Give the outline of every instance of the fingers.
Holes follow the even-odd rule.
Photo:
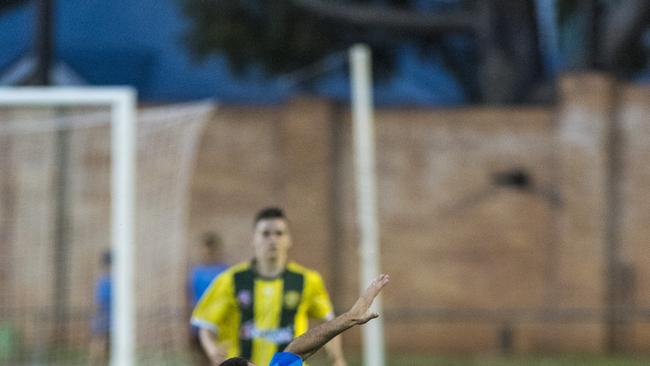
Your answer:
[[[378,277],[378,281],[382,288],[389,282],[390,278],[391,277],[387,274],[382,274]]]
[[[372,299],[374,299],[388,282],[389,282],[390,278],[391,277],[387,274],[381,274],[377,277],[376,277],[367,289],[365,295],[371,298]]]
[[[366,317],[359,322],[359,324],[364,324],[375,318],[379,317],[379,314],[375,312],[371,313]]]
[[[387,274],[380,274],[373,282],[373,287],[378,288],[378,290],[380,290],[389,282],[390,278],[391,277]]]
[[[388,274],[381,274],[372,281],[363,294],[357,301],[350,310],[349,313],[352,314],[357,324],[363,324],[379,316],[376,312],[369,313],[368,310],[371,306],[374,300],[383,288],[389,282],[390,278]]]

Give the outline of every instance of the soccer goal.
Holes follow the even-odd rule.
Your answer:
[[[0,362],[17,365],[96,364],[96,357],[110,358],[111,365],[128,366],[138,364],[173,364],[188,340],[184,293],[186,256],[185,231],[188,185],[201,130],[212,109],[212,104],[202,103],[137,109],[136,93],[131,88],[2,88],[0,94],[0,269]],[[110,304],[106,305],[106,291],[99,290],[97,282],[103,276],[109,279]],[[101,316],[101,305],[110,306],[108,318]],[[98,349],[93,345],[94,339],[104,337]],[[105,253],[109,253],[112,260],[101,262]]]
[[[360,241],[359,250],[359,275],[362,292],[364,285],[371,282],[380,272],[380,253],[376,179],[375,166],[375,144],[372,87],[371,53],[368,46],[360,44],[350,48],[349,57],[351,80],[350,84],[352,97],[351,102],[353,121],[357,215]],[[364,365],[385,366],[384,324],[382,318],[362,328],[363,348]],[[381,312],[381,298],[378,298],[373,305],[373,311]]]

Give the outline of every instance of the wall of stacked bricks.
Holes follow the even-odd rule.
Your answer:
[[[605,321],[609,268],[608,248],[615,243],[620,284],[616,301],[632,313],[650,310],[650,250],[646,243],[650,213],[650,146],[650,89],[616,83],[603,75],[566,76],[560,84],[555,107],[470,107],[446,109],[380,108],[376,111],[376,151],[382,270],[392,275],[392,285],[383,297],[387,341],[390,350],[432,352],[494,352],[504,347],[504,334],[510,334],[512,352],[604,351],[609,329]],[[223,236],[226,260],[232,263],[250,258],[252,218],[257,209],[267,205],[282,205],[290,217],[294,243],[290,254],[296,261],[321,271],[337,309],[343,309],[355,300],[359,285],[351,118],[347,106],[324,100],[300,98],[275,107],[222,106],[204,128],[192,179],[188,219],[190,230],[185,246],[188,262],[197,257],[201,234],[212,229]],[[14,300],[0,301],[0,305],[46,304],[51,293],[31,293],[25,266],[48,266],[46,258],[42,263],[9,265],[22,276],[3,276],[0,289]],[[650,322],[640,316],[626,319],[614,330],[625,350],[650,351]],[[493,174],[515,168],[525,169],[530,175],[533,189],[522,191],[494,185]],[[30,181],[45,173],[39,165],[30,165],[30,179],[1,178],[4,192],[29,189]],[[75,279],[72,304],[88,304],[88,294],[92,293],[92,279]],[[106,239],[89,244],[96,257],[77,260],[81,273],[96,265]],[[141,240],[142,252],[161,256],[178,255],[178,251],[156,250],[156,242]],[[108,201],[88,198],[88,210],[108,210]],[[147,297],[169,296],[170,286],[147,289]],[[343,337],[348,348],[359,346],[357,330]],[[81,342],[88,331],[86,324],[77,324],[75,330]],[[166,305],[184,309],[183,293]],[[2,246],[2,258],[11,258],[12,246]],[[142,329],[154,327],[142,318],[137,325]],[[37,336],[32,329],[26,339]],[[180,335],[173,342],[185,342]],[[43,226],[52,221],[44,217]]]
[[[578,75],[566,77],[559,85],[557,106],[547,107],[429,109],[381,108],[376,113],[378,195],[383,270],[392,274],[394,284],[384,297],[387,337],[390,349],[445,352],[494,351],[502,347],[504,331],[510,331],[513,352],[576,351],[604,351],[608,328],[605,321],[608,269],[607,248],[613,240],[618,248],[620,267],[627,270],[620,287],[618,302],[640,311],[650,305],[646,290],[650,279],[646,263],[650,256],[644,241],[650,171],[645,162],[650,152],[645,143],[650,129],[650,91],[641,87],[617,84],[602,75]],[[291,255],[297,260],[322,272],[339,310],[353,301],[358,291],[357,240],[351,123],[347,107],[323,100],[297,99],[285,106],[258,109],[225,107],[207,127],[195,175],[191,221],[195,242],[203,230],[215,229],[223,233],[228,261],[244,260],[250,256],[251,214],[266,204],[284,205],[291,218],[295,244]],[[622,349],[647,350],[650,329],[643,316],[622,323],[616,330]],[[533,193],[494,186],[492,174],[516,167],[529,171],[534,186]],[[619,179],[611,184],[612,134],[617,138]],[[609,216],[613,198],[619,201],[616,218]],[[357,344],[357,335],[346,336],[347,344]]]

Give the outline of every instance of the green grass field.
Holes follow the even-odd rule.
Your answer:
[[[650,355],[639,356],[625,355],[613,356],[591,355],[564,355],[514,356],[510,357],[489,355],[448,356],[403,354],[392,354],[388,357],[386,366],[645,366],[650,365]],[[139,355],[137,365],[142,366],[194,366],[198,364],[192,361],[187,354],[160,352],[151,352]],[[60,350],[54,354],[48,356],[45,363],[35,363],[56,366],[98,366],[89,364],[83,353]],[[314,358],[309,360],[309,366],[330,366],[324,352],[320,351]],[[0,365],[34,365],[33,359],[27,358],[13,362],[6,362],[11,360],[0,360]],[[348,366],[362,366],[359,355],[348,353],[346,355]]]
[[[614,356],[580,355],[545,356],[518,356],[508,357],[484,355],[467,356],[463,357],[422,355],[391,355],[387,361],[387,366],[645,366],[650,365],[650,355],[637,357],[628,355]],[[192,366],[196,365],[187,358],[178,356],[174,357],[170,355],[163,356],[159,355],[141,355],[141,359],[138,365],[147,366]],[[323,352],[308,362],[310,366],[330,366]],[[358,355],[346,354],[349,366],[363,366]],[[83,362],[78,363],[72,362],[59,362],[55,365],[88,365]]]
[[[650,356],[606,356],[584,355],[542,356],[516,356],[510,357],[486,356],[449,357],[418,355],[391,355],[387,361],[387,366],[643,366],[650,365]],[[310,363],[311,366],[327,366],[329,364],[322,355]],[[358,357],[348,357],[348,366],[360,366],[362,365]]]

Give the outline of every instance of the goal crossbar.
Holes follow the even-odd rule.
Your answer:
[[[128,87],[4,87],[0,89],[0,105],[18,107],[106,106],[110,107],[111,131],[111,242],[115,259],[112,273],[114,286],[113,307],[115,315],[112,319],[111,346],[111,366],[132,366],[134,362],[135,327],[134,316],[133,260],[134,255],[135,182],[136,94],[135,90]]]

